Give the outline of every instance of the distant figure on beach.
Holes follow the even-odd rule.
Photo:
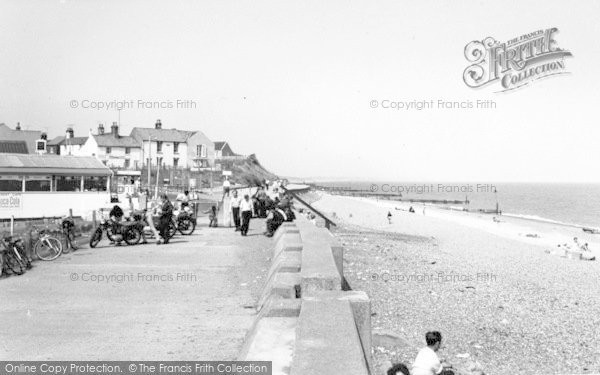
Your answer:
[[[427,346],[421,349],[418,353],[413,364],[412,375],[435,375],[439,374],[446,375],[454,374],[453,371],[446,369],[450,367],[440,361],[437,353],[440,348],[442,340],[442,336],[440,332],[436,331],[431,331],[426,333],[425,337]]]
[[[493,220],[494,222],[498,223],[501,221],[495,216],[494,215]]]
[[[410,375],[410,373],[408,369],[404,364],[400,363],[394,365],[389,369],[387,371],[387,375]]]
[[[387,218],[390,225],[392,222],[392,215],[390,211],[388,211]]]
[[[411,213],[415,213],[415,211],[413,207],[411,206],[410,205],[409,212]]]
[[[590,251],[588,245],[588,243],[585,243],[585,244],[581,246],[581,250],[584,251]]]
[[[423,207],[422,213],[425,217],[426,213],[426,208],[424,204]]]

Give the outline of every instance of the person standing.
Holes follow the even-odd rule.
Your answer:
[[[246,194],[243,199],[240,203],[240,209],[242,221],[241,226],[241,236],[247,236],[250,221],[253,215],[253,204],[250,199],[248,194]]]
[[[162,202],[161,204],[160,225],[160,234],[162,238],[163,243],[166,244],[168,243],[170,238],[169,235],[169,226],[172,219],[173,210],[173,206],[169,200],[167,194],[162,194],[161,198]]]
[[[225,176],[225,180],[223,182],[223,198],[224,200],[225,196],[229,196],[230,188],[231,188],[231,184],[228,176]]]
[[[392,222],[392,215],[390,211],[388,211],[387,218],[390,225]]]
[[[242,199],[242,198],[238,196],[238,192],[237,190],[233,190],[232,195],[232,197],[230,201],[231,213],[232,211],[233,218],[235,225],[235,231],[240,231],[240,206]]]

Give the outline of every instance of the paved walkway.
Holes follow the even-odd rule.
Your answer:
[[[254,304],[267,271],[271,240],[261,235],[265,220],[253,220],[248,237],[242,237],[230,228],[199,228],[192,237],[176,236],[168,246],[145,245],[110,247],[105,240],[95,249],[86,248],[62,256],[53,262],[36,262],[34,269],[21,276],[12,276],[0,279],[0,358],[14,360],[218,360],[235,359],[254,317]]]

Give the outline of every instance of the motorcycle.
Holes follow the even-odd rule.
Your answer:
[[[152,231],[144,213],[145,212],[136,212],[133,216],[133,221],[142,228],[143,234],[144,232],[145,237],[150,238],[154,238],[154,231]],[[177,224],[175,220],[175,216],[174,215],[169,225],[168,236],[170,240],[176,233],[177,231]],[[160,231],[159,225],[160,221],[158,217],[154,217],[153,222],[156,230]]]
[[[124,241],[129,245],[134,245],[139,243],[141,239],[142,230],[138,222],[132,221],[127,221],[122,223],[109,220],[103,218],[99,226],[95,230],[90,239],[90,247],[95,248],[101,240],[104,232],[109,240],[116,243],[120,243]]]
[[[188,205],[181,210],[175,210],[173,213],[173,219],[175,223],[176,230],[180,232],[183,235],[190,235],[194,232],[196,225],[196,219]]]

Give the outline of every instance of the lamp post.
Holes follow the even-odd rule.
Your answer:
[[[148,153],[147,174],[147,186],[148,190],[149,190],[151,182],[151,138],[149,135],[148,142],[149,149]],[[142,145],[143,147],[143,143],[142,141]]]

